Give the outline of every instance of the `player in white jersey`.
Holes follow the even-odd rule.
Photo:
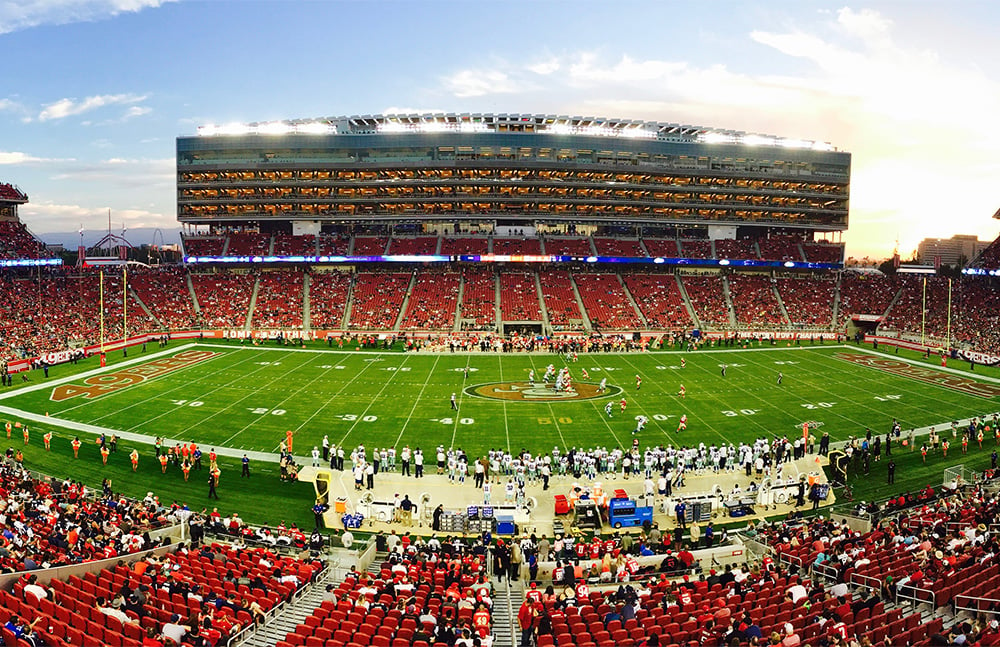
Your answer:
[[[609,401],[606,403],[605,410],[606,413],[609,418],[613,416],[612,412],[613,406],[613,401]]]
[[[528,379],[530,386],[534,387],[535,378],[535,374],[533,369],[531,369],[530,371],[529,369]]]
[[[606,386],[607,378],[602,378],[598,388],[598,393],[602,393],[606,391]]]

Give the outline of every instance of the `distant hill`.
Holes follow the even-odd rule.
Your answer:
[[[135,247],[147,244],[153,244],[155,235],[155,244],[161,244],[160,235],[155,233],[159,231],[162,235],[162,244],[180,244],[180,229],[135,228],[126,230],[124,238]],[[80,243],[79,231],[70,231],[66,232],[35,233],[46,244],[51,245],[62,244],[66,249],[75,250]],[[84,230],[83,244],[88,247],[92,246],[105,236],[106,232]],[[111,231],[116,235],[120,235],[120,229]]]

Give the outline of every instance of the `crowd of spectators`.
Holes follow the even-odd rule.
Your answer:
[[[398,255],[432,255],[437,252],[438,238],[430,236],[405,236],[403,237],[393,237],[389,244],[389,254]]]
[[[652,329],[687,329],[691,327],[691,318],[679,289],[676,277],[672,274],[639,274],[623,273],[622,279],[646,320],[648,327]]]
[[[460,647],[488,647],[493,644],[493,584],[486,575],[487,546],[483,541],[433,536],[427,539],[393,533],[385,537],[388,556],[372,573],[351,570],[340,586],[328,586],[326,598],[314,613],[276,645],[282,647],[305,643],[311,639],[338,644],[352,643],[382,647],[397,644],[418,645],[442,644]]]
[[[582,302],[594,330],[619,330],[640,329],[642,325],[618,275],[602,273],[575,273],[574,278]]]
[[[750,329],[772,329],[784,327],[787,323],[776,294],[774,280],[769,276],[736,274],[732,274],[728,277],[730,296],[737,321],[740,326]]]
[[[728,327],[730,323],[730,308],[727,303],[722,287],[722,281],[720,275],[683,275],[682,283],[697,316],[703,326]]]
[[[500,308],[502,318],[506,321],[541,321],[542,317],[534,275],[526,272],[504,272],[499,275],[500,285]]]
[[[790,322],[794,325],[811,326],[829,328],[833,321],[833,305],[835,301],[836,283],[832,278],[806,277],[801,278],[776,278],[776,285]]]
[[[182,330],[194,327],[196,320],[194,309],[189,290],[187,272],[182,266],[161,265],[144,271],[130,271],[129,285],[164,330]]]
[[[583,330],[583,318],[573,289],[571,277],[569,271],[555,270],[545,271],[545,277],[541,284],[541,288],[550,326],[556,331],[577,330]]]
[[[463,329],[484,330],[496,330],[496,278],[492,270],[472,267],[463,267],[462,272],[463,288],[462,292],[461,315],[463,321]]]
[[[593,254],[589,238],[562,237],[560,236],[549,236],[544,239],[545,253],[551,255],[585,256],[589,256]]]
[[[483,235],[478,237],[464,237],[460,238],[450,237],[443,237],[441,241],[440,253],[443,255],[483,255],[488,253],[489,245],[489,239]]]
[[[301,329],[303,324],[303,273],[295,268],[262,272],[258,280],[257,295],[252,317],[251,326],[255,329]]]
[[[0,221],[0,259],[23,259],[52,258],[53,256],[45,247],[44,243],[35,238],[27,229],[24,224],[16,221]]]
[[[220,328],[241,329],[245,327],[249,311],[249,307],[256,275],[249,273],[237,273],[221,271],[216,273],[206,274],[191,274],[190,278],[200,310],[199,319],[201,324],[210,328]]]
[[[352,302],[348,326],[350,328],[365,330],[388,330],[394,327],[403,304],[412,275],[408,273],[394,272],[360,272],[356,274],[352,295]]]
[[[310,324],[315,329],[334,329],[342,327],[352,279],[351,273],[334,270],[327,272],[315,272],[310,275],[309,290]]]
[[[454,325],[461,276],[454,272],[446,272],[424,269],[418,273],[407,303],[406,311],[401,324],[402,330],[451,330]]]

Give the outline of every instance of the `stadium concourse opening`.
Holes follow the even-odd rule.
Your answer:
[[[514,645],[520,620],[539,647],[745,641],[776,632],[786,645],[848,639],[918,645],[946,629],[971,641],[997,638],[991,595],[1000,585],[994,502],[1000,350],[996,242],[954,280],[846,270],[841,235],[848,227],[851,155],[827,143],[665,122],[528,114],[403,114],[336,117],[202,128],[176,140],[177,213],[182,232],[178,264],[65,268],[19,217],[28,193],[0,183],[0,308],[4,319],[1,411],[11,448],[0,472],[9,503],[48,513],[2,523],[8,544],[0,606],[13,618],[0,632],[12,646],[19,632],[53,645],[138,645],[145,631],[280,646],[427,646],[467,632],[483,644]],[[854,494],[828,487],[826,463],[832,452]],[[106,249],[108,257],[148,262],[149,249]],[[854,333],[853,323],[878,323],[878,347]],[[182,572],[163,589],[153,572]],[[962,475],[937,488],[942,469]]]

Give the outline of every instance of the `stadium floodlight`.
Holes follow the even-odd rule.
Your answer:
[[[378,124],[376,128],[377,132],[382,133],[400,133],[408,131],[406,125],[396,122],[390,122],[388,121],[383,123]]]
[[[228,124],[218,127],[217,133],[221,135],[244,135],[251,132],[251,128],[245,124],[237,123],[229,123]]]
[[[197,132],[199,136],[215,136],[218,132],[218,127],[213,124],[198,127]]]
[[[701,135],[699,139],[702,143],[713,144],[729,144],[738,143],[736,137],[730,134],[710,131]]]
[[[438,133],[448,131],[449,127],[446,123],[434,120],[422,123],[419,126],[419,131],[427,133]]]
[[[751,146],[773,146],[775,142],[774,138],[753,134],[748,134],[743,137],[742,142],[744,145]]]
[[[813,142],[812,149],[818,151],[830,152],[835,150],[834,146],[828,142]]]
[[[785,138],[779,140],[779,145],[785,148],[799,149],[804,148],[810,148],[813,146],[813,142],[806,140]]]
[[[256,129],[259,134],[270,135],[285,135],[293,132],[293,128],[289,123],[277,121],[260,124]]]
[[[459,126],[459,131],[463,133],[472,133],[485,132],[488,130],[485,125],[479,122],[470,122],[462,122]]]
[[[573,133],[573,128],[569,125],[565,123],[554,123],[547,128],[544,132],[560,135],[567,135]]]
[[[334,134],[337,132],[336,127],[326,123],[320,122],[310,122],[308,123],[297,125],[297,132],[303,134],[317,135],[328,134]]]
[[[656,132],[647,130],[643,128],[631,128],[618,131],[619,135],[625,138],[634,139],[651,139],[657,136]]]

